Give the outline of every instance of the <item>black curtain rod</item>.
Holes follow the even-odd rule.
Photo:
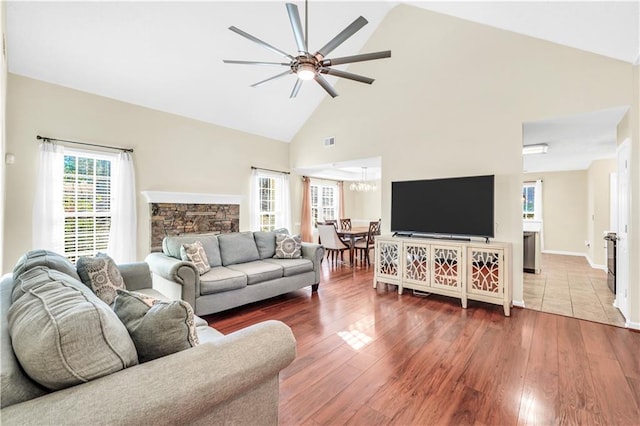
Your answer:
[[[130,148],[125,148],[109,146],[105,145],[95,144],[83,142],[74,141],[59,139],[54,138],[44,137],[37,135],[37,140],[49,141],[55,141],[74,144],[89,146],[97,147],[116,150],[133,153],[135,151]]]
[[[269,169],[252,166],[251,165],[251,169],[254,170],[260,170],[272,172],[285,174],[289,175],[291,173],[289,172],[281,171]]]

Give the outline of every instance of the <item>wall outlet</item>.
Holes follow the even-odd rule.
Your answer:
[[[585,246],[589,248],[591,244],[590,245],[590,241],[586,240],[584,242]]]

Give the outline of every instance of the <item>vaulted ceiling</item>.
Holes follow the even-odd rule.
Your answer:
[[[228,30],[233,25],[295,56],[296,48],[284,1],[118,2],[34,2],[8,1],[7,6],[8,67],[10,72],[79,90],[287,142],[291,140],[327,94],[315,82],[306,82],[295,99],[288,99],[296,77],[292,75],[252,88],[251,84],[281,72],[280,68],[223,64],[222,59],[281,61],[277,55]],[[403,3],[551,41],[631,63],[638,60],[640,49],[639,31],[640,11],[639,1],[615,2],[479,2],[309,1],[309,49],[317,49],[362,14],[370,23],[336,49],[330,56],[336,57],[360,53],[365,42],[392,8]],[[304,2],[296,1],[302,14],[305,7]],[[362,84],[349,81],[344,84]]]

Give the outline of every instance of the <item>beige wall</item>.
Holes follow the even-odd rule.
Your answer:
[[[524,174],[523,181],[530,181],[542,179],[543,230],[543,251],[558,252],[564,252],[570,254],[587,254],[585,243],[588,238],[587,212],[588,206],[587,172],[583,170],[575,171],[532,173]]]
[[[138,236],[138,257],[141,261],[148,252],[149,232],[149,214],[148,205],[139,191],[150,190],[241,195],[240,222],[241,231],[249,228],[249,202],[251,166],[282,170],[289,169],[288,144],[141,107],[15,75],[9,73],[7,107],[7,150],[16,155],[16,164],[7,167],[4,256],[5,270],[10,270],[20,255],[31,248],[31,218],[37,168],[37,135],[134,148],[134,162],[138,195]]]
[[[523,122],[631,104],[631,65],[604,57],[401,4],[392,10],[366,44],[363,51],[392,50],[392,59],[352,64],[349,71],[377,78],[372,86],[342,80],[334,85],[341,96],[334,99],[326,98],[292,141],[290,155],[292,168],[378,156],[382,157],[381,212],[384,232],[390,229],[390,181],[488,174],[496,174],[496,240],[513,243],[514,301],[522,302],[522,231],[521,206],[522,160],[521,150]],[[343,142],[328,152],[317,142],[327,135],[333,135]]]
[[[617,171],[617,161],[614,159],[605,159],[592,162],[587,171],[587,195],[588,199],[587,220],[587,235],[590,242],[590,246],[587,251],[587,256],[592,266],[606,268],[606,246],[603,236],[605,232],[611,230],[610,221],[610,209],[611,205],[610,196],[610,176]]]
[[[0,56],[0,205],[5,206],[6,204],[5,200],[6,176],[5,156],[6,150],[5,143],[6,91],[7,69],[6,52],[2,52]],[[6,22],[6,2],[2,1],[0,5],[0,41],[4,46]],[[4,207],[0,207],[0,272],[3,271],[3,257],[4,249],[3,245],[4,237],[4,226],[1,225],[4,223]]]
[[[360,225],[368,225],[368,221],[380,219],[381,213],[381,199],[380,182],[375,182],[378,186],[378,190],[371,192],[356,192],[348,190],[349,182],[345,182],[345,216],[351,218],[355,221],[358,221]]]

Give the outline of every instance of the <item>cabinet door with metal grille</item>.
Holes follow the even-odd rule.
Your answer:
[[[463,249],[462,246],[431,245],[431,256],[433,264],[431,279],[431,286],[437,288],[457,292],[462,292],[462,286],[464,274]]]
[[[373,286],[376,287],[378,282],[383,282],[398,285],[400,285],[401,277],[401,268],[399,262],[399,256],[401,252],[401,242],[383,238],[384,237],[376,237],[375,251],[376,257],[375,274]]]
[[[430,282],[431,259],[429,245],[418,243],[410,243],[404,242],[403,259],[404,263],[403,274],[403,280],[402,282],[404,287],[427,291],[429,290]]]
[[[468,247],[467,274],[467,293],[502,299],[504,294],[504,250],[500,248],[484,248],[472,246]]]

